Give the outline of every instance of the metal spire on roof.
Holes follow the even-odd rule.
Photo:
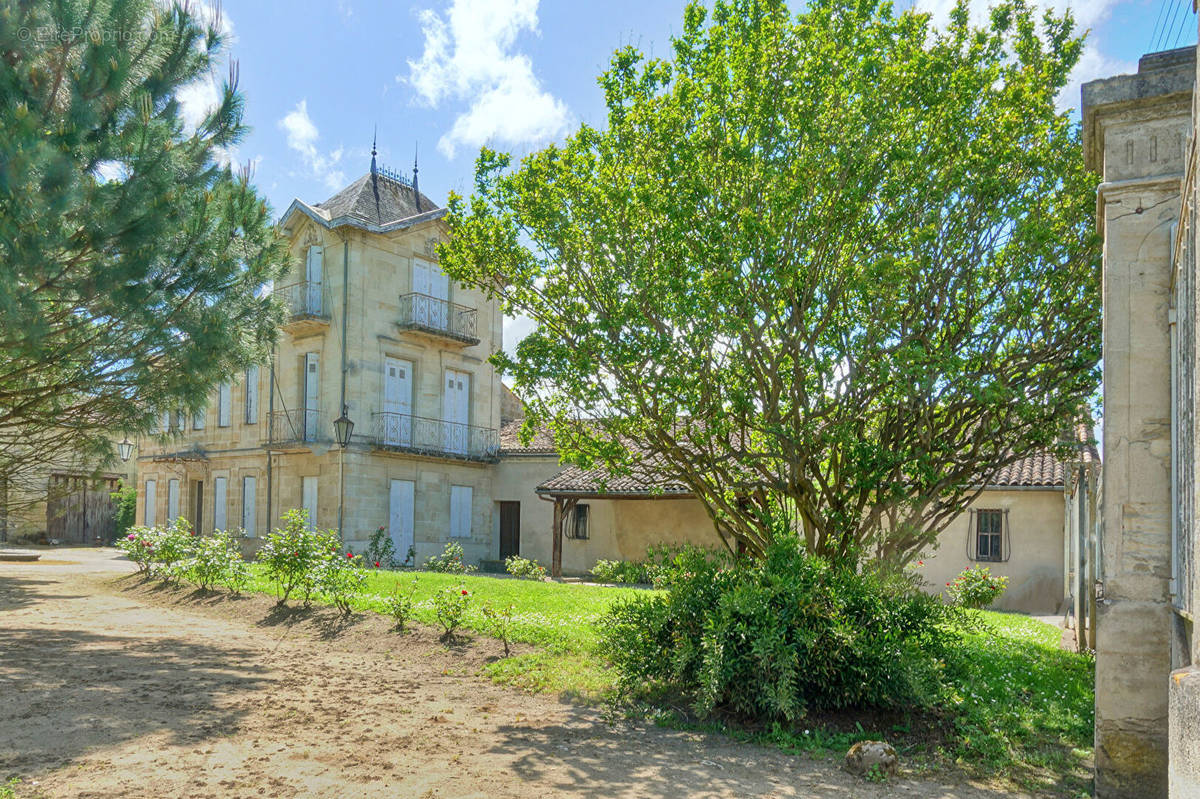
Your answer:
[[[371,167],[370,171],[372,175],[375,175],[377,171],[376,160],[377,126],[376,124],[373,134],[373,139],[371,155]]]
[[[420,213],[421,209],[420,195],[418,181],[418,162],[419,142],[414,144],[414,167],[412,175],[412,186],[414,194],[414,199],[417,212]]]

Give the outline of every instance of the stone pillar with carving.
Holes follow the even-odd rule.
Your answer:
[[[1171,344],[1169,322],[1172,256],[1179,215],[1185,146],[1190,139],[1193,86],[1196,76],[1195,47],[1143,56],[1137,73],[1090,82],[1083,87],[1084,150],[1088,165],[1102,176],[1097,199],[1098,225],[1104,240],[1103,285],[1104,321],[1103,530],[1096,646],[1096,796],[1100,799],[1154,799],[1167,796],[1167,753],[1168,677],[1172,668],[1171,645],[1176,619],[1170,600],[1171,536]]]

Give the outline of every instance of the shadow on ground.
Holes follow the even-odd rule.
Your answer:
[[[0,777],[67,764],[90,748],[112,746],[148,735],[166,732],[171,743],[188,743],[234,731],[242,714],[237,698],[255,690],[261,681],[255,663],[257,653],[232,647],[211,648],[170,636],[130,637],[73,629],[52,630],[6,626],[0,630]],[[39,593],[39,600],[62,598]]]

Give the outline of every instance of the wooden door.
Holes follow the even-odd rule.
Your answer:
[[[520,501],[500,501],[500,531],[499,556],[501,560],[520,554]]]
[[[52,475],[49,482],[47,500],[46,535],[49,540],[63,543],[89,545],[109,542],[115,533],[115,507],[110,495],[116,488],[117,480],[109,478],[93,481],[84,477],[65,475]]]

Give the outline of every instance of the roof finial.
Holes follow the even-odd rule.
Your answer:
[[[371,174],[375,175],[377,171],[376,160],[377,126],[376,124],[373,134],[373,139],[371,155]]]
[[[417,212],[421,213],[421,206],[418,178],[419,169],[418,164],[419,142],[414,143],[414,165],[412,177],[412,186],[414,193],[414,198]]]

